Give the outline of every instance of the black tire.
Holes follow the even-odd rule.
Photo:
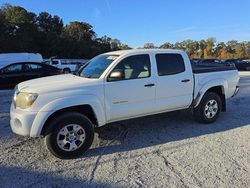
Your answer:
[[[75,112],[67,112],[63,114],[62,114],[56,118],[49,124],[49,128],[46,132],[45,141],[47,147],[50,152],[55,156],[62,159],[70,159],[75,158],[81,155],[86,151],[87,151],[92,144],[94,137],[94,127],[93,125],[87,117],[82,114]],[[72,125],[70,124],[75,124],[80,126],[85,132],[85,139],[81,146],[78,148],[72,151],[66,151],[60,148],[60,147],[57,140],[58,138],[59,131],[66,126]]]
[[[65,68],[64,70],[63,68],[63,73],[66,74],[71,73],[71,70],[69,68]]]
[[[194,110],[194,116],[195,120],[201,123],[206,123],[206,124],[215,122],[219,116],[220,113],[222,108],[222,104],[221,99],[218,94],[211,92],[207,92],[203,97],[199,104]],[[217,104],[218,108],[216,114],[209,118],[205,115],[209,113],[207,109],[206,111],[206,105],[210,103],[208,102],[213,100],[217,102]],[[211,116],[211,113],[210,114]]]

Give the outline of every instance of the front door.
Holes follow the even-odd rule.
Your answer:
[[[118,63],[112,72],[118,70],[124,74],[120,80],[112,81],[106,81],[105,86],[105,95],[106,117],[108,122],[118,120],[125,119],[129,117],[134,117],[150,113],[154,111],[155,99],[155,81],[151,75],[151,69],[150,56],[147,54],[143,54],[139,55],[135,55],[125,58]]]
[[[0,87],[3,88],[11,88],[18,84],[19,83],[23,81],[23,79],[22,75],[23,71],[22,64],[13,64],[6,67],[1,70],[0,79]]]

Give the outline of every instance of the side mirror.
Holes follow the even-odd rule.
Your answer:
[[[113,81],[118,81],[124,79],[124,74],[122,70],[115,70],[113,71],[112,71],[107,80],[110,82]]]

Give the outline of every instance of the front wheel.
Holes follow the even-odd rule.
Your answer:
[[[79,113],[75,112],[69,112],[61,115],[55,119],[50,123],[48,132],[45,138],[45,142],[49,151],[55,156],[62,159],[69,159],[77,157],[83,154],[91,145],[93,141],[94,135],[94,126],[87,117]]]
[[[194,116],[197,121],[201,123],[212,123],[216,121],[221,111],[222,105],[221,99],[218,95],[218,94],[211,92],[207,92],[203,97],[200,103],[194,110]]]

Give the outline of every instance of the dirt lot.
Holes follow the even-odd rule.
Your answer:
[[[216,123],[208,125],[199,124],[194,121],[190,112],[186,111],[181,111],[136,119],[112,124],[98,129],[93,147],[83,156],[74,160],[60,160],[54,157],[47,151],[42,139],[31,139],[15,135],[11,132],[9,124],[9,109],[12,91],[0,91],[0,187],[84,187],[88,186],[97,187],[242,187],[249,187],[250,183],[250,72],[241,73],[240,91],[237,97],[228,101],[228,111],[222,114]]]

